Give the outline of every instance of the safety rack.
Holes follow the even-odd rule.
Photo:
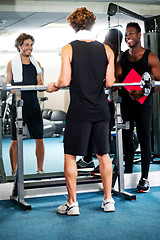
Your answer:
[[[42,188],[49,187],[65,186],[64,173],[60,173],[58,177],[63,177],[63,179],[58,179],[56,174],[56,179],[50,180],[37,181],[24,183],[23,168],[23,137],[22,110],[23,102],[21,99],[21,93],[18,89],[16,92],[16,101],[17,117],[16,121],[17,133],[17,172],[16,176],[12,195],[10,199],[12,201],[22,208],[27,211],[31,211],[31,205],[30,205],[24,201],[24,189]],[[116,144],[117,150],[116,154],[117,158],[117,162],[115,166],[115,173],[113,179],[112,192],[117,195],[126,199],[132,200],[136,200],[136,196],[132,194],[125,192],[124,187],[124,183],[123,162],[123,158],[122,135],[122,129],[128,125],[126,124],[122,124],[122,121],[120,107],[120,100],[118,97],[114,103],[115,105],[115,112],[116,134]],[[100,183],[102,179],[98,179],[91,176],[82,176],[77,178],[77,185],[83,184]],[[118,178],[119,187],[118,191],[114,190],[115,183],[117,178]]]
[[[0,88],[1,91],[9,91],[16,88],[15,97],[16,95],[16,104],[17,116],[16,120],[17,136],[17,170],[13,190],[10,200],[12,201],[25,210],[31,210],[31,205],[30,205],[24,201],[24,189],[29,188],[33,188],[36,184],[36,187],[44,187],[49,184],[51,186],[64,186],[65,184],[64,179],[55,179],[49,182],[47,180],[42,183],[24,183],[23,166],[23,126],[22,111],[23,101],[21,98],[21,91],[38,90],[45,90],[48,88],[44,85],[40,86],[39,85],[25,86],[8,86],[6,87],[2,85]],[[124,187],[123,159],[122,133],[122,129],[128,127],[127,123],[124,124],[121,117],[120,100],[119,96],[114,98],[115,113],[116,135],[116,157],[117,159],[115,167],[115,172],[113,176],[112,191],[115,194],[126,199],[132,200],[136,200],[136,196],[127,192],[125,192]],[[138,84],[143,88],[150,89],[154,86],[160,86],[160,83],[153,80],[147,75],[147,78],[142,76],[142,81]],[[96,179],[91,176],[82,177],[77,179],[77,184],[96,183],[102,182],[100,179]],[[118,192],[114,189],[117,178],[118,178]],[[124,86],[124,83],[118,83],[113,86]],[[2,160],[0,164],[1,169],[3,169],[2,163],[4,162]],[[132,85],[137,85],[137,83],[132,83]],[[6,180],[4,175],[3,177],[4,181]],[[125,82],[125,87],[127,84]]]

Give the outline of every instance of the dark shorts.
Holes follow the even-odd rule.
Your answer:
[[[67,120],[64,136],[64,153],[76,156],[86,156],[88,147],[89,141],[92,141],[93,147],[94,152],[99,155],[101,156],[105,154],[109,153],[110,149],[109,142],[109,123],[108,121],[104,121],[92,123],[84,123]]]
[[[25,116],[25,121],[23,118],[23,125],[26,124],[28,128],[31,138],[36,139],[43,139],[43,123],[41,111],[33,112],[32,115],[27,118]],[[15,122],[16,120],[16,112],[14,107],[11,112],[11,138],[12,140],[16,140],[17,139],[16,128]],[[28,115],[27,113],[26,115]]]

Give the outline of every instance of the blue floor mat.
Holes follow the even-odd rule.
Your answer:
[[[14,240],[12,239],[20,240],[47,240],[51,239],[56,240],[115,240],[137,240],[141,239],[146,240],[155,240],[159,239],[160,233],[160,187],[152,187],[149,193],[145,194],[137,194],[137,201],[130,201],[114,196],[113,197],[116,203],[116,211],[113,213],[106,213],[101,209],[101,205],[103,198],[103,193],[101,192],[76,194],[80,208],[80,216],[69,216],[57,214],[56,211],[58,206],[66,201],[65,196],[58,196],[35,198],[26,199],[27,202],[32,205],[32,211],[26,212],[21,209],[9,201],[0,201],[0,227],[1,225],[0,234],[0,240]],[[131,189],[130,192],[135,194],[136,189]]]

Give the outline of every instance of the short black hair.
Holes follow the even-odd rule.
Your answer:
[[[127,24],[126,29],[129,27],[133,27],[136,28],[138,34],[139,33],[141,32],[141,29],[138,23],[134,22],[131,22]]]

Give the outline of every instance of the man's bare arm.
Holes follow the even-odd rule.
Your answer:
[[[149,57],[148,62],[151,67],[151,73],[153,74],[154,78],[154,80],[159,81],[160,81],[160,62],[157,56],[151,52],[149,55]],[[154,91],[156,92],[156,91],[160,90],[160,87],[155,87]]]
[[[6,72],[6,80],[7,84],[11,84],[12,78],[12,69],[11,62],[12,61],[8,62]]]
[[[106,45],[105,44],[105,48],[109,63],[108,62],[106,73],[106,88],[111,87],[112,87],[112,86],[115,81],[115,74],[114,59],[114,54],[110,47]]]

